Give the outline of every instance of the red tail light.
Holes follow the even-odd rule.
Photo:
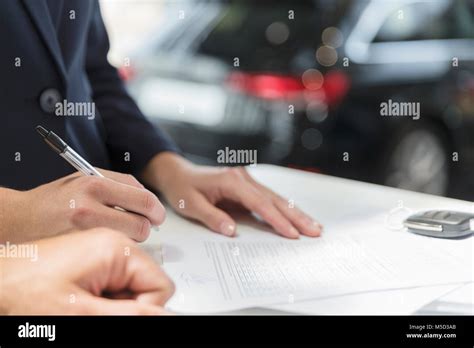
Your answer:
[[[324,78],[324,82],[323,87],[325,94],[326,101],[328,105],[333,105],[341,101],[342,99],[347,93],[350,87],[350,81],[346,74],[338,70],[334,70],[327,73]]]
[[[290,99],[301,93],[304,89],[304,85],[302,84],[301,80],[294,77],[271,74],[259,74],[234,72],[229,77],[227,82],[230,87],[245,93],[259,98],[273,100],[286,99]]]
[[[305,87],[300,77],[283,75],[268,73],[249,73],[235,72],[231,73],[227,81],[227,85],[232,88],[248,95],[267,100],[293,100],[302,99],[308,102],[315,99],[327,102],[330,106],[340,101],[348,91],[349,87],[349,79],[345,74],[339,71],[331,71],[324,76],[324,81],[321,86],[320,90],[310,90]]]

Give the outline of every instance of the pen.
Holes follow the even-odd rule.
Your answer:
[[[105,177],[99,172],[90,164],[76,152],[71,148],[57,135],[54,132],[46,130],[44,127],[38,125],[36,128],[37,132],[41,135],[44,141],[57,153],[62,157],[70,164],[79,171],[86,175],[92,176]]]

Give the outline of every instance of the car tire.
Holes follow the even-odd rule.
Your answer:
[[[425,122],[416,126],[406,127],[398,131],[389,145],[388,150],[384,159],[382,183],[385,185],[409,190],[437,195],[446,195],[448,191],[450,171],[448,152],[448,142],[443,131],[434,125]]]

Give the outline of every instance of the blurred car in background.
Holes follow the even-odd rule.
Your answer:
[[[469,0],[331,1],[235,1],[191,1],[169,8],[169,20],[130,57],[130,65],[121,67],[120,72],[144,113],[173,137],[186,155],[201,163],[216,164],[217,151],[224,148],[257,150],[259,163],[273,163],[322,172],[328,174],[429,193],[473,199],[474,137],[474,2]],[[381,110],[383,103],[419,103],[419,118],[412,114],[397,117],[383,116]]]

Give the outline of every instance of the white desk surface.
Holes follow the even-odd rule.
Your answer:
[[[388,218],[387,223],[394,227],[399,223],[397,215],[413,211],[436,209],[445,209],[466,211],[474,213],[474,203],[470,202],[424,194],[339,178],[269,165],[258,165],[248,170],[254,178],[289,199],[293,199],[295,204],[322,223],[327,230],[345,220],[351,218],[368,218],[379,215],[384,215]],[[365,313],[358,308],[356,303],[344,301],[344,309],[338,309],[338,303],[344,300],[335,297],[322,308],[319,301],[307,301],[284,306],[284,308],[273,309],[255,308],[233,312],[229,314],[286,314],[290,313],[321,314],[382,314],[384,313]],[[188,222],[168,209],[166,222],[160,227],[160,231],[154,231],[147,243],[157,243],[160,239],[160,235],[165,236],[179,226]],[[415,313],[424,314],[456,314],[456,311],[431,302],[421,310],[414,309]],[[440,295],[451,293],[449,301],[444,301],[440,298],[441,304],[456,302],[453,298],[452,288],[438,289]],[[467,290],[458,291],[464,299],[470,295],[471,305],[474,299],[472,286]],[[400,294],[395,291],[393,295],[395,300]],[[193,225],[195,229],[202,230],[201,226]],[[416,291],[412,291],[414,297]],[[460,311],[459,314],[467,314]],[[472,315],[472,306],[470,310]]]

